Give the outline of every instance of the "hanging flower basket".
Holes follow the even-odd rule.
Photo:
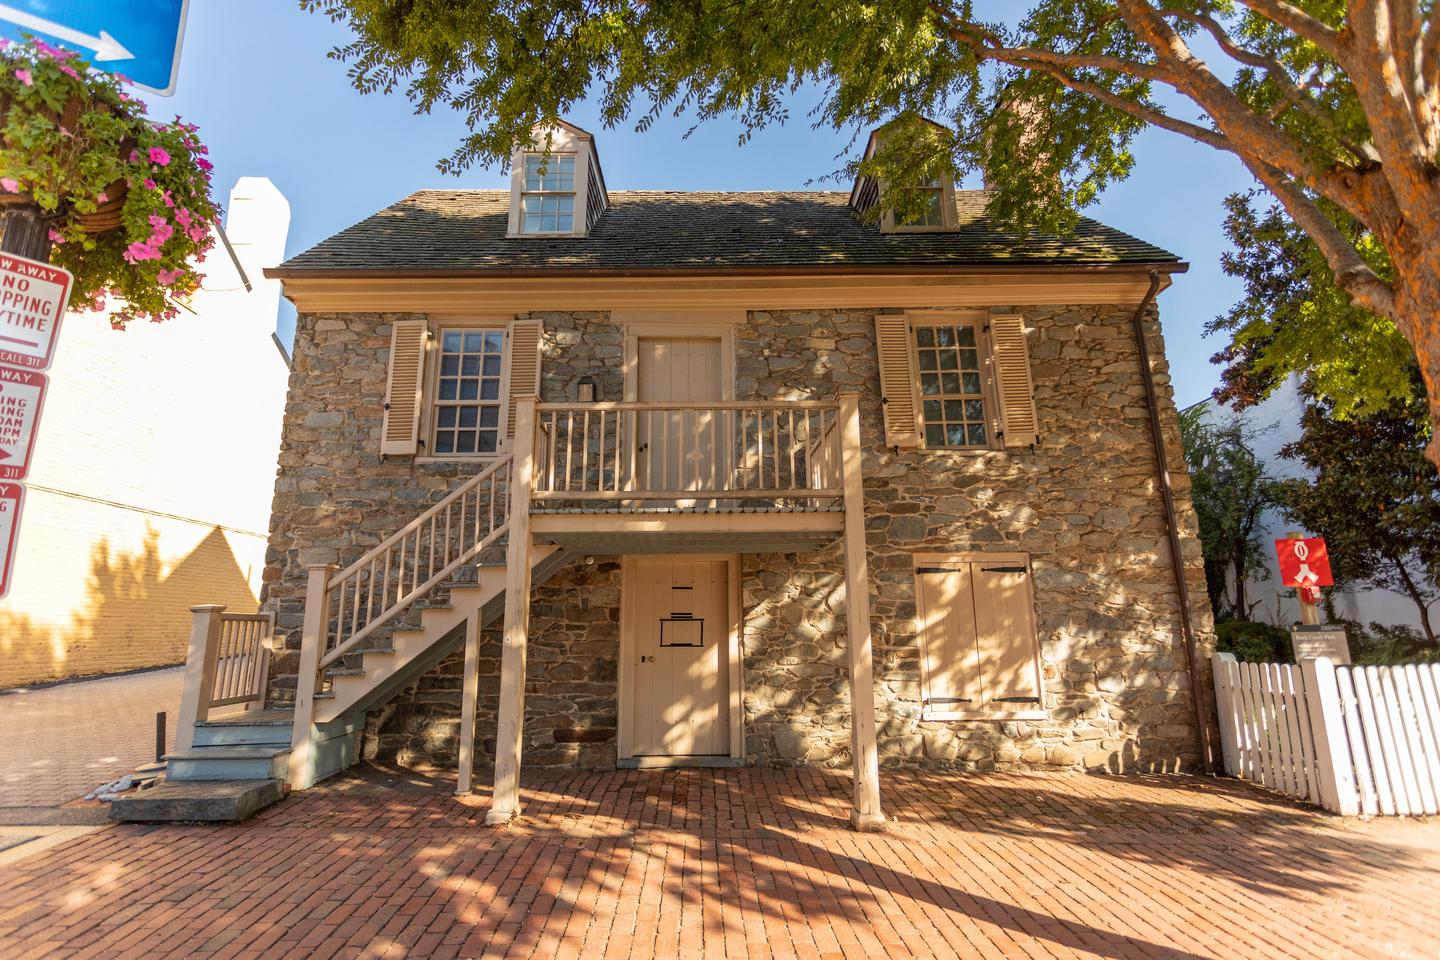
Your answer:
[[[121,327],[134,318],[169,319],[199,286],[203,276],[196,269],[213,243],[212,231],[220,213],[210,196],[210,165],[193,126],[178,119],[163,124],[145,118],[146,106],[123,91],[121,78],[92,71],[80,55],[31,37],[19,45],[0,39],[0,210],[15,204],[30,205],[50,224],[51,262],[75,274],[72,308],[103,310],[109,297],[112,324]]]

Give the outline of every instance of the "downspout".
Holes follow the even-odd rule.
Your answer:
[[[1209,726],[1204,703],[1189,591],[1185,571],[1173,491],[1150,355],[1143,325],[1143,317],[1147,308],[1153,303],[1161,282],[1159,270],[1151,269],[1149,288],[1133,315],[1133,324],[1148,409],[1159,484],[1164,510],[1174,577],[1179,601],[1181,625],[1185,648],[1203,769],[1208,776],[1215,773]]]

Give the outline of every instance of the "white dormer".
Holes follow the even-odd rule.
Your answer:
[[[938,179],[919,184],[898,186],[894,188],[924,194],[924,214],[899,223],[893,210],[885,209],[879,221],[881,231],[889,233],[937,232],[957,229],[957,221],[953,178],[946,175]],[[887,188],[887,184],[874,176],[861,175],[853,186],[849,205],[858,212],[863,213],[873,208]],[[871,132],[861,162],[871,159],[882,142],[886,126]],[[927,119],[920,118],[936,128],[949,133],[944,127]]]
[[[512,158],[512,184],[507,237],[585,237],[608,205],[608,197],[592,134],[563,121],[549,127],[536,126],[531,144],[516,151]]]

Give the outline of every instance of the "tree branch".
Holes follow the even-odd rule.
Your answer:
[[[1324,50],[1334,59],[1339,59],[1340,40],[1338,32],[1326,24],[1285,0],[1238,0],[1241,4],[1256,14],[1274,23],[1290,30]]]

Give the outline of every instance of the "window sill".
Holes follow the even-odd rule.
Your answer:
[[[923,710],[921,721],[1031,721],[1048,719],[1048,712],[1041,709],[1030,709],[1026,710],[1000,711],[968,710]]]
[[[413,462],[417,464],[465,463],[489,464],[499,459],[505,454],[485,454],[487,455],[455,456],[428,456],[418,455],[413,458]]]

